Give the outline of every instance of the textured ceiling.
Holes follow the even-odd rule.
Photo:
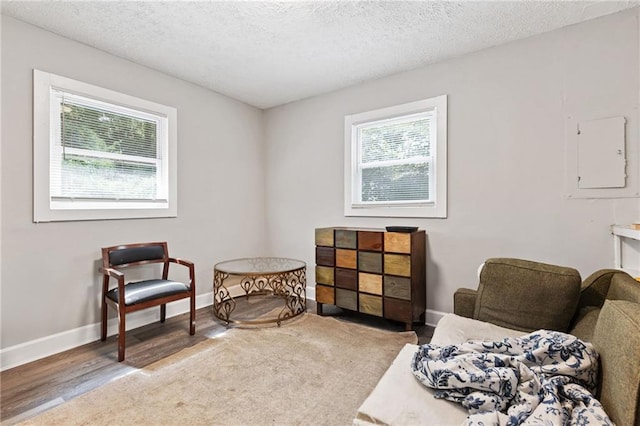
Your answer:
[[[255,2],[251,1],[200,2],[182,1],[1,1],[2,13],[165,73],[203,86],[261,108],[267,108],[345,87],[547,31],[639,5],[638,1],[559,1],[374,1]]]

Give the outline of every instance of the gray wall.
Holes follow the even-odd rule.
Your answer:
[[[2,16],[2,183],[1,194],[2,306],[1,344],[3,348],[99,322],[99,279],[96,262],[100,257],[100,247],[122,243],[161,240],[169,241],[170,254],[192,260],[196,263],[197,293],[211,292],[213,264],[226,258],[263,254],[265,249],[263,138],[263,112],[253,107],[12,19]],[[32,73],[33,67],[178,108],[178,218],[166,219],[66,222],[33,224],[32,218]]]
[[[640,199],[567,200],[565,196],[565,125],[570,114],[592,119],[623,114],[628,119],[627,138],[630,149],[638,150],[639,53],[637,9],[600,19],[263,112],[223,96],[3,16],[2,21],[2,159],[0,203],[2,269],[1,276],[2,349],[98,323],[99,279],[95,269],[100,247],[125,242],[168,240],[172,253],[195,261],[200,296],[210,291],[213,263],[228,258],[264,254],[292,256],[314,265],[313,230],[318,227],[338,225],[380,227],[390,224],[418,225],[428,231],[428,308],[433,311],[451,311],[453,291],[460,286],[476,287],[476,267],[489,256],[514,256],[573,266],[584,275],[614,263],[609,225],[640,220]],[[33,67],[179,108],[179,216],[175,219],[132,220],[33,224],[32,219],[32,71]],[[343,171],[344,115],[412,101],[441,94],[449,94],[449,218],[420,220],[343,217]],[[314,286],[313,267],[308,268],[308,285]]]
[[[267,216],[269,251],[302,258],[310,264],[314,264],[314,228],[328,226],[354,226],[417,225],[428,231],[427,302],[428,310],[452,311],[452,296],[457,287],[477,287],[476,270],[485,258],[500,256],[519,257],[576,267],[584,277],[599,268],[613,266],[613,245],[608,226],[640,220],[639,198],[617,199],[569,200],[564,197],[565,167],[565,123],[570,115],[589,119],[623,115],[627,117],[627,142],[632,150],[638,151],[638,112],[639,82],[638,9],[625,12],[483,51],[266,111]],[[343,216],[343,173],[344,116],[434,96],[448,94],[448,161],[448,219],[347,218]],[[308,281],[314,286],[314,274],[310,268]]]

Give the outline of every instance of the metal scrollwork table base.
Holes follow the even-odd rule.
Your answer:
[[[280,326],[282,321],[296,317],[306,311],[306,264],[301,261],[292,259],[275,257],[257,257],[231,260],[218,263],[214,267],[214,279],[213,283],[214,301],[214,315],[227,324],[248,325],[275,323]],[[233,318],[237,298],[269,294],[282,298],[284,302],[282,309],[275,318],[259,318],[252,320],[238,320]],[[239,285],[244,293],[233,297],[224,282],[231,276],[240,277]]]

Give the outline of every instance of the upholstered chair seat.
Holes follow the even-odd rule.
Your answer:
[[[186,284],[176,281],[157,279],[152,279],[136,282],[132,282],[125,285],[124,294],[124,304],[128,306],[167,296],[183,293],[187,293],[191,290]],[[106,297],[117,303],[121,302],[120,301],[118,288],[114,288],[107,293]]]

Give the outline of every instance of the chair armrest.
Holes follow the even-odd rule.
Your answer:
[[[168,262],[174,263],[185,266],[189,269],[189,281],[190,279],[189,285],[191,289],[191,290],[195,290],[195,266],[193,262],[184,259],[178,258],[174,258],[170,257]]]
[[[473,318],[475,307],[477,295],[477,291],[465,288],[459,288],[454,294],[454,313],[457,315],[469,318]]]
[[[107,293],[109,289],[109,278],[112,277],[116,279],[117,281],[118,290],[119,294],[124,294],[125,281],[124,277],[124,273],[113,268],[108,268],[100,267],[99,271],[103,273],[103,282],[102,297],[104,298]]]
[[[168,259],[170,262],[179,264],[185,266],[190,267],[194,267],[194,263],[190,261],[184,259],[178,258],[172,258],[172,257]]]
[[[99,270],[101,272],[105,275],[115,278],[118,280],[123,280],[125,275],[121,272],[115,269],[111,268],[106,268],[100,267]]]

